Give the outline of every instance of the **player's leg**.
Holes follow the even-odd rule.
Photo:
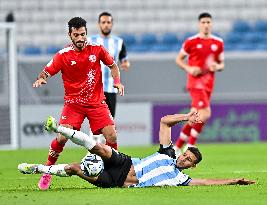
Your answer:
[[[177,156],[181,154],[182,153],[182,149],[185,143],[188,141],[188,145],[191,146],[195,145],[196,141],[197,135],[195,131],[196,130],[192,131],[193,127],[200,132],[201,132],[202,128],[204,125],[203,123],[197,123],[193,125],[189,123],[186,123],[182,128],[180,132],[180,135],[176,142],[175,150]],[[204,122],[205,117],[201,115],[204,113],[200,112],[200,110],[202,110],[208,107],[209,105],[209,96],[208,96],[206,91],[205,90],[197,89],[190,89],[189,91],[191,98],[191,111],[198,111],[199,115],[201,116],[201,120]],[[193,133],[193,138],[192,136]]]
[[[67,165],[67,164],[49,165],[51,166],[39,164],[31,164],[23,163],[18,165],[18,169],[21,173],[26,174],[38,174],[42,173],[44,174],[55,175],[63,177],[70,176],[70,174],[67,174],[65,170],[65,168]]]
[[[182,127],[178,138],[176,142],[176,146],[174,148],[176,152],[176,155],[177,157],[182,154],[181,150],[185,143],[187,142],[190,135],[191,130],[192,128],[192,124],[191,124],[187,122],[182,126]],[[197,109],[193,107],[192,106],[191,111],[197,112]]]
[[[192,125],[192,130],[191,128],[190,135],[188,141],[188,146],[195,146],[198,138],[204,127],[206,122],[207,122],[211,115],[210,100],[211,93],[207,91],[203,90],[195,90],[197,91],[193,91],[194,99],[194,105],[197,109],[203,123],[199,123]]]
[[[115,116],[116,108],[117,95],[116,93],[112,93],[104,92],[106,98],[106,102],[110,111],[110,112],[114,119]]]
[[[104,136],[106,140],[106,144],[113,148],[117,150],[117,134],[115,128],[113,119],[106,103],[101,103],[100,105],[90,108],[88,108],[87,116],[89,120],[91,129],[94,134],[98,134],[102,133]]]
[[[80,128],[85,116],[81,113],[80,112],[76,107],[68,105],[65,105],[62,112],[60,120],[60,124],[65,127],[70,128],[76,127],[74,128],[79,129],[81,129]],[[64,136],[59,133],[58,133],[57,137],[53,140],[52,140],[49,151],[47,160],[46,165],[51,165],[55,164],[57,160],[64,148],[65,144],[66,143],[68,139]],[[41,190],[45,190],[49,188],[51,181],[51,175],[45,174],[40,178],[38,185]]]
[[[45,129],[50,132],[55,132],[60,134],[69,139],[76,144],[84,147],[92,153],[99,155],[102,159],[107,159],[111,157],[112,151],[110,147],[104,144],[98,143],[94,140],[93,135],[91,132],[88,135],[80,131],[65,127],[60,125],[58,126],[55,119],[54,118],[50,116],[47,120],[45,125]]]
[[[210,107],[207,107],[203,109],[199,109],[198,112],[201,117],[201,118],[203,121],[203,123],[198,123],[193,125],[191,131],[190,130],[190,135],[188,141],[188,146],[195,146],[196,143],[199,136],[203,129],[205,125],[205,124],[210,117],[211,115],[211,111]]]

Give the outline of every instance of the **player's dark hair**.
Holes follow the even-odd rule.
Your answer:
[[[105,11],[101,13],[100,12],[98,19],[98,23],[100,23],[100,18],[103,16],[110,16],[113,22],[113,18],[111,14],[111,13]]]
[[[75,17],[71,19],[70,19],[68,23],[69,33],[71,33],[72,29],[73,28],[78,29],[82,27],[86,27],[85,28],[87,32],[86,23],[87,23],[83,18],[79,17]]]
[[[202,155],[199,150],[198,148],[194,147],[188,147],[188,149],[186,150],[188,150],[194,154],[196,158],[196,160],[195,164],[198,164],[202,159]]]
[[[199,13],[198,20],[201,20],[203,18],[212,18],[211,14],[207,12],[204,12],[200,14]]]

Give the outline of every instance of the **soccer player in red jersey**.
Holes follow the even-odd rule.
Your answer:
[[[119,69],[113,58],[101,45],[93,44],[87,42],[87,34],[86,21],[79,17],[74,17],[68,22],[69,32],[68,34],[72,42],[72,43],[56,53],[52,60],[50,61],[40,73],[37,80],[33,84],[34,89],[47,83],[47,78],[53,76],[59,72],[61,72],[65,90],[64,105],[60,120],[60,124],[63,126],[75,129],[80,131],[81,125],[85,118],[89,119],[91,129],[94,134],[98,134],[102,133],[106,139],[108,145],[117,150],[117,135],[115,129],[114,122],[105,100],[103,89],[101,66],[100,62],[102,62],[110,68],[112,76],[114,80],[114,87],[117,88],[120,95],[124,95],[124,87],[120,82],[120,76]],[[51,144],[46,165],[54,165],[63,149],[68,139],[62,135],[58,134]],[[45,190],[49,188],[51,181],[51,175],[44,174],[41,178],[38,185],[40,189]]]
[[[199,22],[199,33],[186,39],[176,59],[176,62],[179,67],[187,72],[187,90],[189,91],[191,98],[191,110],[197,110],[203,123],[198,123],[193,125],[189,123],[187,123],[182,127],[179,138],[176,142],[176,147],[177,155],[181,154],[181,149],[187,140],[188,142],[188,146],[195,146],[198,137],[207,121],[211,115],[210,100],[214,85],[215,76],[215,72],[222,71],[224,68],[224,44],[222,39],[211,34],[212,22],[212,16],[208,13],[201,13],[198,18]],[[189,59],[185,62],[186,57]]]

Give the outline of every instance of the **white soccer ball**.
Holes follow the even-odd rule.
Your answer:
[[[101,157],[95,154],[88,153],[82,160],[81,163],[81,169],[82,169],[85,176],[94,177],[98,176],[104,169],[104,165],[103,161]]]

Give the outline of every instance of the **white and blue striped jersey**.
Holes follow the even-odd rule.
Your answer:
[[[113,56],[115,62],[118,64],[119,60],[121,63],[122,61],[127,59],[127,54],[125,46],[122,38],[115,36],[111,35],[110,37],[102,37],[100,34],[88,37],[88,41],[90,42],[99,44],[104,46],[111,56]],[[104,92],[113,93],[118,93],[117,89],[113,87],[114,83],[113,79],[111,75],[110,69],[102,63],[101,62],[102,76],[102,80],[103,84]]]
[[[161,154],[157,152],[157,153],[154,154],[143,159],[133,158],[132,159],[132,164],[133,164],[137,179],[140,182],[132,187],[139,187],[160,186],[171,186],[188,185],[188,184],[191,180],[191,178],[187,175],[183,173],[177,168],[176,163],[176,159],[174,159],[165,154]]]

